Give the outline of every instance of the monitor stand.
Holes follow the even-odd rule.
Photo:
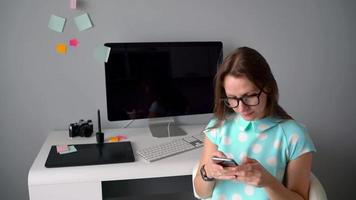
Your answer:
[[[153,137],[159,137],[157,138],[167,137],[178,136],[187,135],[187,133],[182,129],[178,126],[176,124],[174,119],[170,117],[168,118],[150,118],[149,121],[149,128]]]

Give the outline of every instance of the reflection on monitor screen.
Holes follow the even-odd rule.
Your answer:
[[[156,43],[107,43],[105,46],[111,47],[110,55],[108,61],[105,65],[107,103],[107,111],[109,121],[163,117],[210,113],[213,111],[213,82],[217,67],[221,60],[222,54],[222,42],[158,42]]]

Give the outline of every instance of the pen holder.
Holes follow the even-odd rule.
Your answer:
[[[100,144],[104,142],[104,133],[100,132],[98,132],[97,131],[96,136],[97,143],[101,143]]]

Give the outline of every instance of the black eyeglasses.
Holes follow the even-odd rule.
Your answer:
[[[237,97],[229,97],[221,98],[221,99],[227,107],[231,108],[235,108],[239,106],[239,102],[241,101],[244,105],[249,106],[255,106],[259,104],[260,103],[260,99],[259,98],[263,91],[263,88],[262,88],[259,93],[255,94],[247,95],[245,95],[239,98]]]

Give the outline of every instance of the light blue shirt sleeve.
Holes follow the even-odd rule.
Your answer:
[[[287,151],[288,160],[293,160],[306,153],[311,152],[315,152],[316,150],[312,140],[310,137],[306,128],[294,120],[287,120],[287,121],[283,123],[283,127],[285,135],[285,138],[288,146],[287,149],[288,153]]]
[[[204,132],[208,139],[213,143],[217,145],[220,143],[221,137],[220,131],[220,127],[215,128],[211,128],[215,125],[217,121],[214,117],[214,119],[211,119],[206,127],[203,132]]]

